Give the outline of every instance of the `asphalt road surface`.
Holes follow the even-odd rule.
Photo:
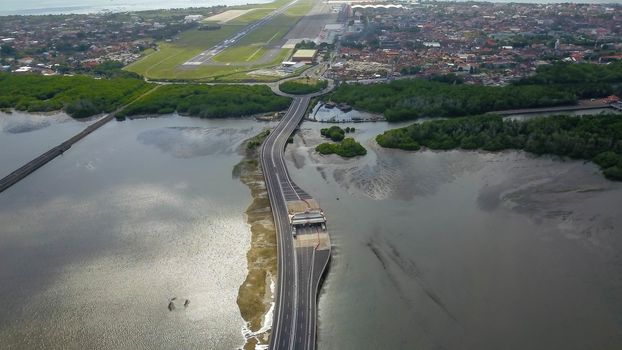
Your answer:
[[[270,349],[315,349],[316,335],[316,302],[320,279],[330,256],[330,250],[318,250],[314,247],[295,247],[294,241],[289,220],[285,192],[290,196],[306,196],[304,192],[291,181],[283,158],[284,150],[287,140],[302,119],[310,102],[311,96],[295,97],[293,102],[282,120],[267,138],[262,147],[261,162],[277,231],[278,271],[278,281],[274,319],[270,343]],[[321,227],[306,227],[299,230],[298,235],[312,234]]]

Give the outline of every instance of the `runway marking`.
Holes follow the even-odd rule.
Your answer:
[[[280,31],[279,31],[273,35],[266,43],[267,44],[269,44],[279,33],[280,35]]]
[[[252,55],[250,55],[246,60],[246,61],[250,61],[253,57],[263,49],[263,47],[258,48]]]

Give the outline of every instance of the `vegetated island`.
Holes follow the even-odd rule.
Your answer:
[[[579,99],[603,97],[612,94],[622,94],[622,61],[608,65],[559,63],[540,66],[534,76],[519,80],[507,86],[499,87],[461,84],[459,78],[437,77],[430,80],[418,79],[395,80],[387,84],[358,85],[341,84],[330,96],[331,101],[347,103],[360,110],[383,114],[388,121],[397,121],[412,120],[423,117],[450,117],[482,114],[487,112],[511,109],[546,107],[576,104]]]
[[[366,155],[367,153],[366,149],[352,138],[344,138],[345,134],[351,132],[355,132],[354,128],[347,127],[345,130],[337,126],[332,126],[329,128],[325,128],[321,129],[321,135],[339,143],[323,143],[315,147],[315,150],[321,154],[325,155],[330,154],[336,154],[343,157],[352,157]]]
[[[497,151],[509,149],[523,150],[539,155],[548,154],[580,159],[590,160],[599,165],[606,177],[611,180],[622,181],[622,116],[614,114],[600,114],[602,115],[580,117],[563,115],[536,118],[519,121],[506,119],[495,115],[489,115],[457,118],[442,120],[435,120],[387,131],[376,137],[376,141],[383,147],[411,150],[419,150],[422,146],[437,150],[446,150],[458,148],[470,150],[479,149],[490,151]]]
[[[129,106],[119,113],[119,117],[138,115],[179,113],[204,118],[213,118],[236,117],[286,109],[291,103],[291,98],[275,95],[267,86],[229,85],[221,85],[174,84],[163,86]]]
[[[316,151],[323,155],[336,154],[342,157],[348,158],[358,156],[362,156],[367,154],[367,150],[359,143],[352,138],[346,138],[339,143],[323,143],[315,147]]]
[[[338,126],[332,126],[329,128],[322,128],[320,131],[321,135],[325,137],[329,138],[333,141],[338,142],[343,140],[345,136],[346,133],[355,132],[355,128],[353,127],[346,127],[346,129],[343,129]]]
[[[279,86],[279,88],[282,92],[295,95],[303,95],[312,93],[320,91],[326,88],[328,84],[327,80],[322,80],[307,78],[300,78],[298,79],[291,80],[281,83]]]
[[[0,108],[14,108],[21,111],[36,112],[64,111],[74,118],[83,118],[102,113],[109,113],[128,103],[153,87],[152,85],[145,83],[142,79],[122,77],[111,79],[96,79],[86,76],[45,76],[29,74],[17,75],[0,73]]]

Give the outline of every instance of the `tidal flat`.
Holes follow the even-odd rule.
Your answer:
[[[424,151],[414,152],[380,148],[373,138],[387,129],[404,125],[377,123],[341,124],[357,127],[353,137],[368,149],[367,156],[344,159],[334,155],[322,156],[313,151],[316,145],[325,141],[318,130],[326,124],[306,122],[285,152],[290,174],[296,183],[318,199],[327,216],[333,249],[331,267],[319,299],[318,347],[332,349],[423,348],[465,349],[617,349],[622,347],[622,261],[619,256],[622,249],[622,184],[606,180],[595,164],[546,156],[538,157],[522,152],[509,151],[497,153],[453,150],[448,152]]]

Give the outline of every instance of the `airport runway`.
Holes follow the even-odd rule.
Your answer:
[[[184,63],[183,66],[194,66],[203,64],[211,60],[212,58],[228,48],[233,46],[241,40],[245,36],[269,22],[274,18],[282,13],[299,1],[300,0],[295,0],[272,12],[258,21],[250,24],[231,37],[203,52]]]
[[[304,39],[313,41],[319,36],[326,24],[337,23],[338,17],[338,13],[334,11],[335,6],[319,1],[315,6],[292,27],[284,37],[268,44],[264,46],[265,51],[259,59],[248,62],[248,64],[238,62],[237,65],[247,66],[260,65],[272,62],[284,46],[288,41],[297,42]],[[233,47],[239,43],[241,39],[255,30],[268,23],[300,0],[295,0],[281,8],[276,10],[260,20],[247,26],[231,37],[216,45],[206,50],[184,63],[182,67],[187,69],[201,65],[225,66],[230,64],[223,62],[215,62],[213,58],[227,49]]]

